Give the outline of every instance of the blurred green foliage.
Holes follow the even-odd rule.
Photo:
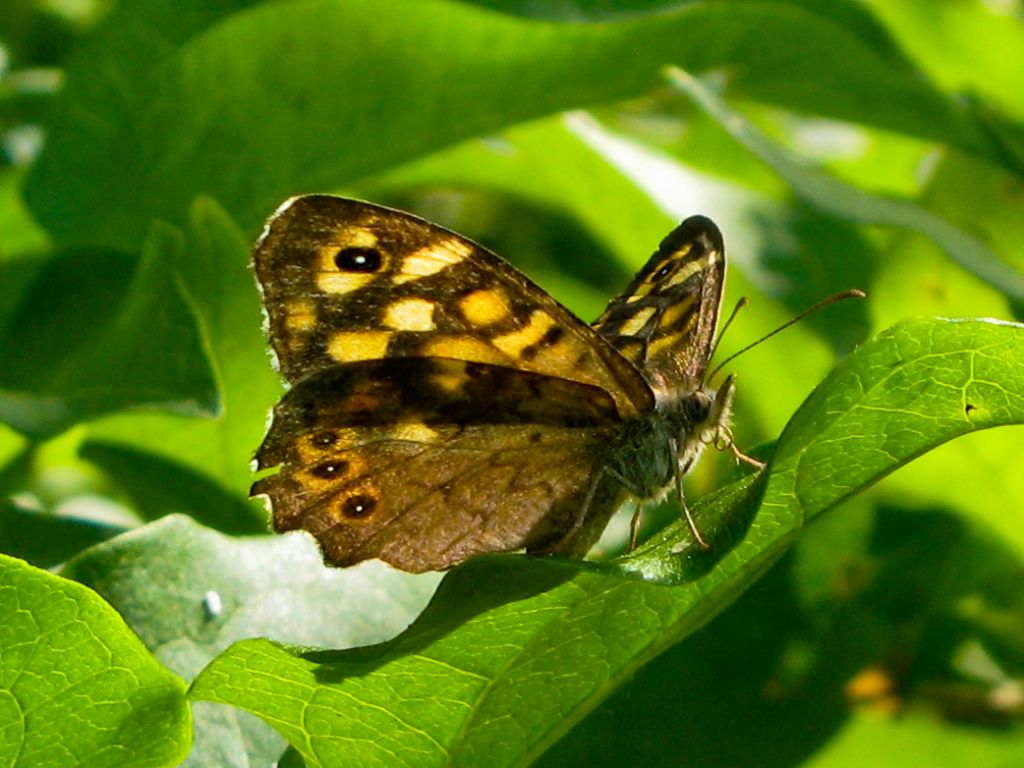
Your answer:
[[[9,0],[0,5],[0,728],[0,756],[10,765],[146,765],[353,764],[814,766],[1015,765],[1024,761],[1024,442],[1018,425],[1024,418],[1024,252],[1024,8],[1019,0],[489,1],[421,0],[138,0],[130,3]],[[777,452],[767,475],[739,481],[726,457],[708,456],[689,481],[701,519],[728,532],[729,544],[706,560],[687,550],[671,504],[650,511],[640,552],[619,561],[629,514],[613,521],[590,566],[496,556],[417,578],[374,565],[329,572],[303,536],[267,537],[266,511],[247,499],[251,457],[282,387],[268,362],[247,249],[281,199],[305,192],[338,192],[408,209],[466,234],[508,258],[583,318],[594,318],[682,216],[702,212],[723,228],[730,259],[726,306],[751,299],[721,343],[720,360],[825,295],[856,286],[870,298],[833,307],[737,359],[736,443]]]

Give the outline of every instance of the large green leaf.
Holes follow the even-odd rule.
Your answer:
[[[185,516],[174,515],[88,550],[68,564],[62,574],[89,585],[113,605],[161,662],[189,680],[212,658],[237,639],[272,635],[292,643],[360,645],[385,640],[403,629],[423,607],[438,581],[436,573],[413,577],[373,562],[347,573],[324,568],[315,546],[305,534],[231,538],[200,526]],[[272,763],[284,748],[279,737],[257,720],[202,703],[196,705],[195,746],[186,765],[221,768]]]
[[[89,589],[30,566],[21,561],[0,555],[0,749],[5,765],[29,768],[40,766],[136,767],[177,765],[187,754],[191,739],[191,725],[183,680],[159,665],[116,612]]]
[[[217,418],[200,421],[166,413],[119,413],[90,426],[85,455],[124,484],[147,517],[155,517],[170,511],[186,511],[203,521],[226,531],[254,533],[266,529],[263,509],[241,499],[252,480],[249,464],[253,449],[261,437],[268,409],[282,392],[280,382],[267,360],[258,295],[249,267],[249,247],[235,223],[213,200],[201,198],[191,207],[183,257],[178,261],[182,285],[189,296],[202,332],[203,349],[214,367],[221,408]]]
[[[261,4],[232,14],[233,2],[202,12],[189,3],[170,16],[157,10],[161,2],[125,3],[69,64],[68,86],[44,152],[25,187],[29,203],[48,231],[62,243],[134,248],[151,218],[181,223],[194,197],[211,194],[249,231],[286,195],[349,182],[448,144],[544,114],[638,95],[658,84],[660,68],[673,63],[695,72],[728,67],[735,93],[795,109],[877,124],[946,142],[988,157],[1001,158],[997,146],[966,109],[932,88],[865,24],[844,25],[808,2],[692,2],[658,13],[595,24],[559,23],[519,18],[443,0],[307,0]],[[104,200],[106,216],[95,216],[95,200]]]
[[[850,356],[815,391],[782,434],[766,474],[756,483],[746,481],[696,505],[700,522],[717,540],[739,521],[742,539],[710,560],[691,544],[681,523],[671,526],[637,553],[614,564],[582,568],[569,563],[514,557],[481,558],[458,567],[444,580],[432,604],[409,630],[390,643],[349,651],[309,651],[257,639],[236,644],[212,662],[193,683],[191,697],[232,704],[257,714],[280,731],[311,766],[342,764],[346,761],[385,765],[523,765],[540,754],[644,663],[690,634],[725,608],[786,550],[805,523],[930,448],[971,430],[1024,422],[1024,327],[988,321],[924,319],[898,324]],[[752,522],[744,511],[763,482],[764,502]]]

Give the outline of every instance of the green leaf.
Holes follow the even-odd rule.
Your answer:
[[[131,507],[145,520],[156,520],[168,514],[186,512],[197,521],[227,533],[252,534],[266,532],[265,515],[259,512],[258,507],[236,493],[230,491],[206,473],[191,468],[182,461],[177,461],[116,442],[92,439],[82,444],[80,458],[99,467],[128,499]],[[135,432],[139,442],[161,436],[169,438],[170,429]],[[131,423],[130,416],[121,420],[126,426]],[[184,425],[173,424],[183,431]]]
[[[953,438],[978,429],[1019,423],[1024,403],[1024,369],[1019,365],[1024,349],[1024,330],[1021,325],[990,320],[940,320],[918,319],[897,324],[842,362],[794,415],[779,440],[763,511],[787,509],[803,523],[927,450]]]
[[[872,765],[902,768],[914,753],[933,757],[928,765],[1014,766],[1024,744],[1024,732],[1013,725],[1015,676],[1021,660],[1019,611],[1024,602],[1019,586],[1024,578],[1022,562],[980,526],[973,526],[946,508],[923,506],[900,508],[870,492],[805,529],[798,544],[769,573],[714,622],[649,663],[547,753],[539,766],[704,765],[753,765],[776,768],[833,760],[861,765],[868,754]],[[975,646],[995,674],[985,681],[964,673],[957,660],[964,646]],[[935,745],[944,745],[957,760],[940,760]],[[875,691],[856,694],[863,680],[874,681]]]
[[[325,568],[308,534],[232,538],[204,528],[185,516],[174,515],[94,547],[72,560],[62,573],[90,586],[115,607],[161,662],[186,679],[191,679],[208,661],[237,639],[271,634],[292,643],[360,645],[385,640],[407,626],[426,603],[439,578],[433,573],[419,577],[397,572],[375,562],[345,573]],[[284,748],[279,737],[253,718],[238,719],[238,713],[199,703],[195,711],[195,745],[187,765],[219,767],[272,763]]]
[[[0,498],[0,552],[22,558],[39,567],[52,567],[65,561],[73,555],[90,546],[123,532],[120,528],[91,521],[44,513],[23,508],[10,500]]]
[[[971,435],[922,458],[887,482],[887,491],[899,498],[915,498],[924,503],[952,509],[994,531],[1024,559],[1024,526],[1006,511],[1024,505],[1024,475],[1014,461],[1006,461],[1019,450],[1020,436],[1013,430]],[[878,282],[868,288],[873,318],[886,325],[909,315],[935,315],[1012,316],[1013,305],[990,287],[964,273],[923,237],[910,235],[894,238],[881,256],[882,271]],[[1015,185],[1005,174],[952,153],[939,163],[924,194],[927,205],[941,215],[984,237],[1011,263],[1024,270],[1024,217],[1017,215],[1019,205],[1009,192]]]
[[[445,578],[433,602],[412,627],[393,641],[361,650],[312,652],[263,640],[241,641],[216,658],[193,682],[192,698],[230,703],[259,715],[285,736],[311,767],[359,759],[363,764],[524,764],[535,758],[647,661],[690,634],[724,609],[788,548],[803,524],[930,448],[972,430],[1024,421],[1024,327],[988,321],[921,319],[897,325],[850,356],[815,391],[782,434],[767,472],[764,503],[738,543],[701,567],[700,557],[681,524],[672,525],[637,553],[612,565],[583,567],[558,561],[511,557],[480,558],[458,567]],[[695,505],[700,523],[716,533],[732,519],[706,519],[724,493],[734,495],[741,510],[756,486],[747,481]]]
[[[6,168],[0,175],[0,270],[6,279],[6,272],[11,263],[10,254],[23,254],[43,250],[47,245],[46,235],[31,218],[20,195],[20,186],[23,180],[24,172]],[[0,311],[0,319],[4,315]]]
[[[184,3],[180,20],[154,23],[153,1],[122,5],[69,66],[67,87],[45,149],[25,188],[27,201],[45,227],[60,243],[114,246],[132,250],[153,218],[180,224],[196,195],[211,194],[250,232],[282,198],[295,192],[347,183],[454,142],[557,111],[635,96],[657,85],[661,67],[674,63],[695,72],[727,67],[737,94],[795,109],[872,123],[947,142],[987,157],[1002,155],[968,110],[931,87],[862,24],[846,26],[791,2],[687,3],[663,12],[598,24],[544,22],[488,12],[459,2],[382,0],[309,0],[264,4],[229,14],[230,3],[206,14]],[[94,215],[97,196],[104,200],[106,216]],[[117,99],[95,97],[114,90]],[[518,84],[511,99],[508,84]]]
[[[165,227],[153,227],[137,266],[125,255],[108,251],[64,252],[45,265],[0,335],[0,355],[6,362],[0,373],[0,420],[36,439],[50,437],[81,421],[124,408],[159,408],[191,415],[212,414],[218,407],[215,385],[198,331],[195,313],[177,287],[172,266],[181,250],[180,237]]]
[[[88,589],[6,556],[0,556],[0,752],[10,766],[112,766],[175,766],[186,756],[190,742],[190,718],[182,680],[159,665],[115,611]]]
[[[806,763],[809,768],[844,768],[874,764],[898,765],[904,768],[932,768],[939,765],[970,765],[979,768],[1000,768],[1024,761],[1024,741],[1009,733],[1007,738],[992,739],[989,734],[963,725],[957,726],[936,727],[935,720],[923,713],[913,713],[897,722],[867,712],[854,717],[836,736],[834,743]]]
[[[1024,274],[1008,264],[989,248],[985,242],[914,203],[869,193],[831,177],[826,173],[802,163],[784,148],[770,140],[687,73],[674,69],[670,74],[673,84],[684,92],[728,130],[740,143],[770,166],[789,183],[794,192],[810,203],[836,216],[854,221],[898,226],[925,234],[939,244],[962,268],[1019,301],[1024,300]]]
[[[217,418],[200,421],[166,413],[118,414],[91,425],[84,453],[126,483],[130,494],[143,505],[145,514],[153,517],[169,510],[187,512],[208,523],[232,532],[254,532],[264,529],[265,515],[260,505],[243,501],[252,479],[250,464],[253,448],[262,437],[268,411],[283,391],[278,377],[268,362],[258,293],[249,268],[249,247],[237,226],[213,199],[201,198],[192,206],[184,253],[178,263],[183,287],[195,310],[203,336],[204,352],[212,362],[220,392],[221,411]],[[144,478],[156,481],[157,495],[148,492],[138,482]],[[203,491],[197,494],[180,492],[186,488]],[[182,490],[164,492],[166,486]]]
[[[1024,116],[1017,80],[1016,60],[1020,51],[1024,51],[1024,29],[1009,7],[977,2],[920,3],[913,0],[867,0],[863,7],[869,9],[928,77],[949,92],[978,93],[1020,118]]]

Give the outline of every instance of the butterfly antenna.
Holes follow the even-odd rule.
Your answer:
[[[806,317],[832,304],[842,300],[853,298],[866,298],[866,293],[859,289],[850,289],[827,297],[801,312],[790,320],[734,353],[719,364],[706,379],[711,380],[723,367],[744,353],[784,330],[799,322]],[[745,304],[746,300],[741,298],[729,319],[730,323],[741,305]]]
[[[748,299],[744,296],[739,299],[727,319],[717,337],[714,341],[707,359],[712,360],[724,335],[742,308],[746,307],[749,303]],[[718,369],[717,367],[713,373],[705,379],[710,380]]]

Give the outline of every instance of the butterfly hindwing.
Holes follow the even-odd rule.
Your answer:
[[[478,553],[517,548],[559,550],[572,544],[565,532],[575,530],[589,484],[603,459],[602,450],[622,425],[610,396],[599,388],[503,367],[441,359],[400,358],[342,365],[313,375],[294,388],[275,408],[272,427],[256,457],[260,468],[282,465],[278,473],[259,481],[252,492],[270,496],[277,530],[306,529],[316,536],[327,559],[337,566],[377,557],[409,572],[443,568]],[[611,514],[604,497],[591,502],[591,513]]]
[[[622,416],[643,414],[653,404],[651,393],[638,371],[593,330],[506,262],[470,240],[406,213],[358,201],[322,195],[311,195],[288,200],[271,219],[254,252],[254,262],[268,314],[269,331],[283,377],[293,383],[319,370],[350,362],[399,357],[440,357],[507,366],[596,386],[610,393]]]

